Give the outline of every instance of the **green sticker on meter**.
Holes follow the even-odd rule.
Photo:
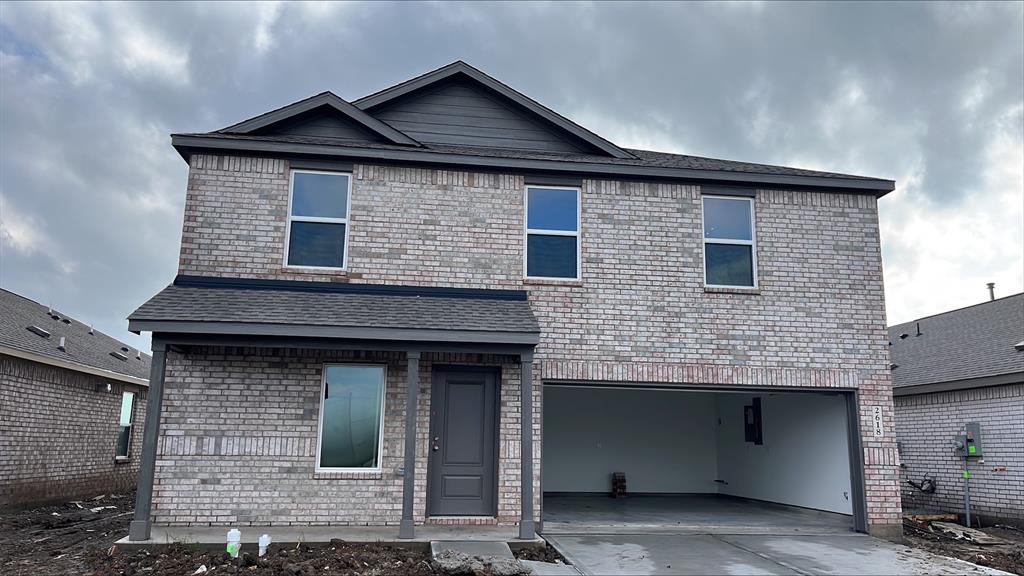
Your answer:
[[[963,470],[962,472],[962,476],[964,479],[968,479],[970,476],[970,472],[967,470]]]
[[[971,455],[972,454],[976,453],[976,449],[977,450],[975,445],[969,445],[968,447],[968,451]]]

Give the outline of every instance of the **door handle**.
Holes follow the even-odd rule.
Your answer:
[[[439,450],[439,446],[438,441],[439,443],[439,437],[435,436],[433,439],[432,444],[432,449],[433,451],[437,451]]]

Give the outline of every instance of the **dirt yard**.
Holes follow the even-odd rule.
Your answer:
[[[403,575],[416,576],[441,574],[426,551],[378,545],[353,544],[340,541],[317,547],[304,546],[283,548],[272,544],[267,555],[260,559],[247,553],[234,560],[223,552],[210,552],[183,545],[175,545],[140,551],[121,551],[110,544],[125,535],[133,512],[134,495],[104,495],[93,499],[26,510],[0,512],[0,574],[5,576],[114,575],[134,576],[243,574],[258,576],[322,576],[363,575],[382,576]],[[554,561],[562,558],[552,549],[522,551],[516,556],[526,559]]]
[[[105,549],[115,540],[126,534],[133,510],[134,501],[132,495],[101,495],[93,499],[26,510],[0,512],[0,574],[21,576],[83,574],[92,570],[87,563],[97,549]]]
[[[981,529],[987,535],[1005,541],[1005,543],[980,545],[964,539],[952,538],[940,530],[936,530],[923,523],[904,520],[904,527],[905,544],[939,555],[956,558],[980,565],[1016,574],[1024,575],[1024,528],[998,525]]]

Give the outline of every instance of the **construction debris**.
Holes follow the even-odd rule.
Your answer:
[[[995,525],[982,531],[956,524],[957,515],[931,514],[916,514],[904,516],[904,540],[907,545],[925,550],[942,556],[953,557],[983,566],[994,568],[1013,573],[1024,575],[1024,530],[1013,526],[1003,525]],[[953,516],[953,520],[947,523],[948,516]],[[933,517],[938,519],[928,520]]]
[[[1005,544],[1009,541],[994,537],[982,531],[952,523],[944,522],[931,522],[931,527],[950,537],[957,539],[963,539],[979,545],[988,545]]]

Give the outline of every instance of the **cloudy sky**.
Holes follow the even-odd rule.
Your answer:
[[[169,132],[210,131],[327,89],[350,100],[461,58],[623,146],[895,178],[898,189],[880,201],[888,315],[892,323],[983,301],[986,282],[996,282],[999,296],[1024,290],[1024,3],[956,4],[919,3],[725,4],[252,4],[77,4],[0,3],[0,286],[30,296],[139,346],[148,347],[148,339],[127,333],[125,315],[172,280],[176,267],[187,167],[169,144]]]

